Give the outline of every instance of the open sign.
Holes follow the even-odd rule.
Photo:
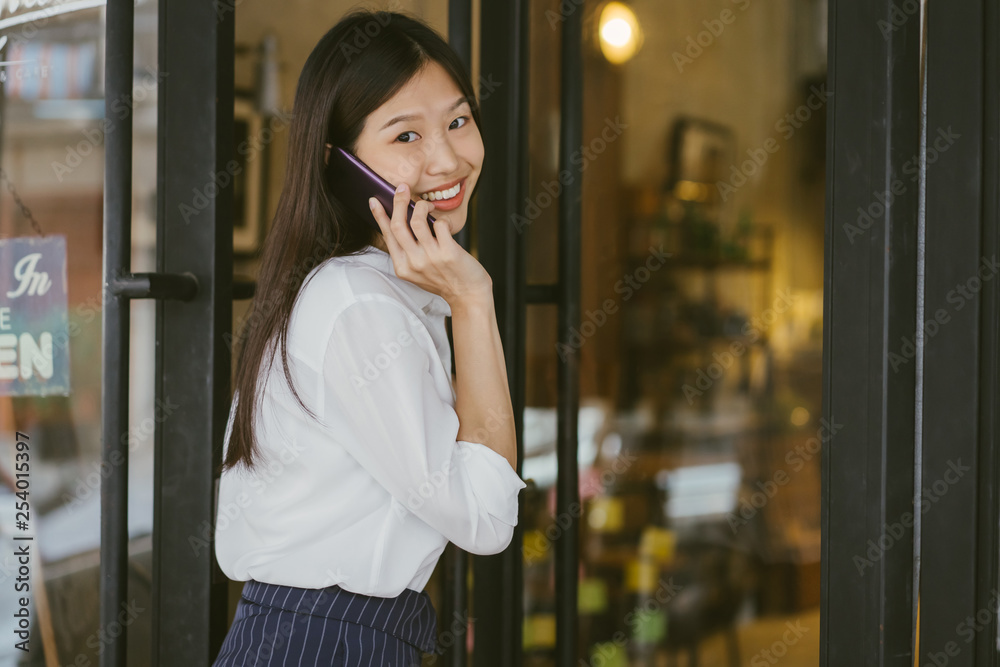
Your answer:
[[[68,340],[66,256],[65,236],[30,237],[0,240],[0,395],[69,395],[69,345],[55,345],[54,341]]]

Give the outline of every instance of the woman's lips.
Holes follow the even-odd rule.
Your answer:
[[[434,206],[434,211],[449,211],[457,208],[462,204],[466,188],[467,178],[461,180],[461,186],[459,192],[452,198],[444,200],[429,200]]]

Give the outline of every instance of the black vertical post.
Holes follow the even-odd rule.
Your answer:
[[[100,610],[101,627],[121,627],[120,634],[110,638],[101,655],[101,667],[126,667],[127,628],[117,622],[117,618],[127,600],[128,558],[127,508],[128,502],[128,464],[129,346],[130,306],[128,297],[115,292],[113,286],[118,278],[130,271],[131,247],[132,115],[112,113],[112,102],[131,99],[133,84],[133,29],[134,9],[132,0],[108,0],[106,9],[105,102],[105,144],[102,351],[102,466],[111,472],[101,482]]]
[[[443,630],[450,633],[459,626],[459,620],[464,622],[463,632],[456,637],[451,637],[449,643],[442,643],[442,662],[451,667],[464,667],[468,663],[466,647],[468,596],[467,576],[469,560],[467,552],[450,543],[445,550],[441,617]],[[471,0],[449,0],[448,19],[448,37],[450,46],[455,50],[471,77],[472,69],[472,9]],[[469,217],[465,225],[456,236],[456,240],[465,250],[470,250],[470,228],[473,223],[472,214],[474,209],[469,207]],[[454,348],[448,321],[450,355],[454,361]]]
[[[995,114],[997,80],[984,80],[986,30],[993,30],[990,41],[998,36],[986,20],[986,3],[981,0],[956,0],[947,4],[928,2],[927,64],[926,201],[926,302],[924,363],[925,367],[922,501],[928,504],[922,526],[920,663],[960,666],[996,664],[996,618],[998,599],[989,593],[997,578],[997,554],[987,552],[996,543],[995,442],[984,439],[980,428],[992,426],[988,419],[996,410],[995,377],[996,328],[983,327],[984,318],[997,312],[989,306],[1000,277],[994,230],[983,225],[987,215],[996,223],[996,201],[984,198],[986,178],[997,178],[995,154],[988,156],[994,172],[984,172],[984,148],[995,150],[996,116],[990,118],[992,143],[984,137],[984,92],[989,91]],[[993,368],[983,368],[986,358],[992,360]],[[996,184],[988,185],[995,198]]]
[[[1000,463],[1000,337],[1000,279],[996,276],[983,284],[980,317],[981,358],[978,365],[980,397],[979,424],[979,457],[977,461],[978,503],[977,513],[978,525],[977,595],[976,612],[986,610],[993,615],[998,608],[994,597],[1000,590]],[[1000,86],[996,82],[1000,81],[1000,8],[996,2],[987,2],[982,4],[984,37],[982,159],[982,255],[1000,260]],[[975,636],[977,665],[996,667],[1000,662],[997,650],[997,624],[995,620]]]
[[[471,0],[448,0],[448,37],[450,46],[455,50],[464,65],[471,78],[472,74],[472,5]],[[473,208],[469,209],[469,220],[456,236],[456,240],[464,249],[469,250],[470,244],[471,221]],[[475,89],[477,81],[472,81]]]
[[[579,565],[579,518],[582,513],[576,510],[580,502],[578,465],[579,351],[571,342],[571,331],[580,324],[580,290],[582,170],[573,156],[582,144],[583,104],[582,39],[582,8],[564,13],[561,40],[561,57],[559,169],[571,176],[559,199],[558,223],[559,252],[558,361],[557,452],[556,509],[557,519],[563,530],[555,545],[556,642],[556,665],[570,667],[577,663],[577,608]]]
[[[160,409],[155,430],[153,574],[153,665],[207,665],[215,658],[226,630],[226,581],[214,561],[214,474],[219,465],[230,402],[231,353],[225,341],[232,324],[232,167],[234,135],[233,114],[234,13],[239,3],[193,0],[160,0],[158,17],[161,82],[158,92],[157,181],[157,267],[159,272],[192,273],[200,284],[196,297],[187,302],[158,301],[156,327],[156,404]]]
[[[517,435],[517,473],[521,473],[523,454],[524,367],[524,345],[526,306],[524,298],[523,241],[514,220],[527,191],[527,117],[526,108],[527,78],[528,0],[515,0],[511,2],[481,2],[481,71],[483,77],[498,85],[482,103],[483,136],[486,156],[476,204],[479,259],[493,278],[498,323],[503,344]],[[522,647],[523,595],[522,554],[523,528],[519,520],[508,550],[493,556],[476,556],[473,560],[473,615],[476,620],[474,663],[477,667],[521,665]]]
[[[828,109],[823,371],[826,432],[823,442],[821,664],[825,667],[848,665],[894,665],[912,667],[914,632],[914,481],[919,472],[914,455],[919,375],[919,364],[904,341],[913,341],[918,313],[918,230],[921,185],[913,158],[920,152],[922,30],[919,13],[903,22],[894,21],[892,0],[834,0],[830,5],[827,99]]]

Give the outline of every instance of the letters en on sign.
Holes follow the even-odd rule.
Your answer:
[[[66,241],[63,235],[51,235],[44,237],[26,237],[0,240],[0,395],[70,395],[67,301]]]

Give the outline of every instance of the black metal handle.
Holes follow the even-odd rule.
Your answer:
[[[179,274],[161,273],[128,273],[111,282],[110,289],[113,294],[132,299],[172,299],[184,301],[188,301],[194,298],[198,291],[198,282],[196,276],[189,272]]]

